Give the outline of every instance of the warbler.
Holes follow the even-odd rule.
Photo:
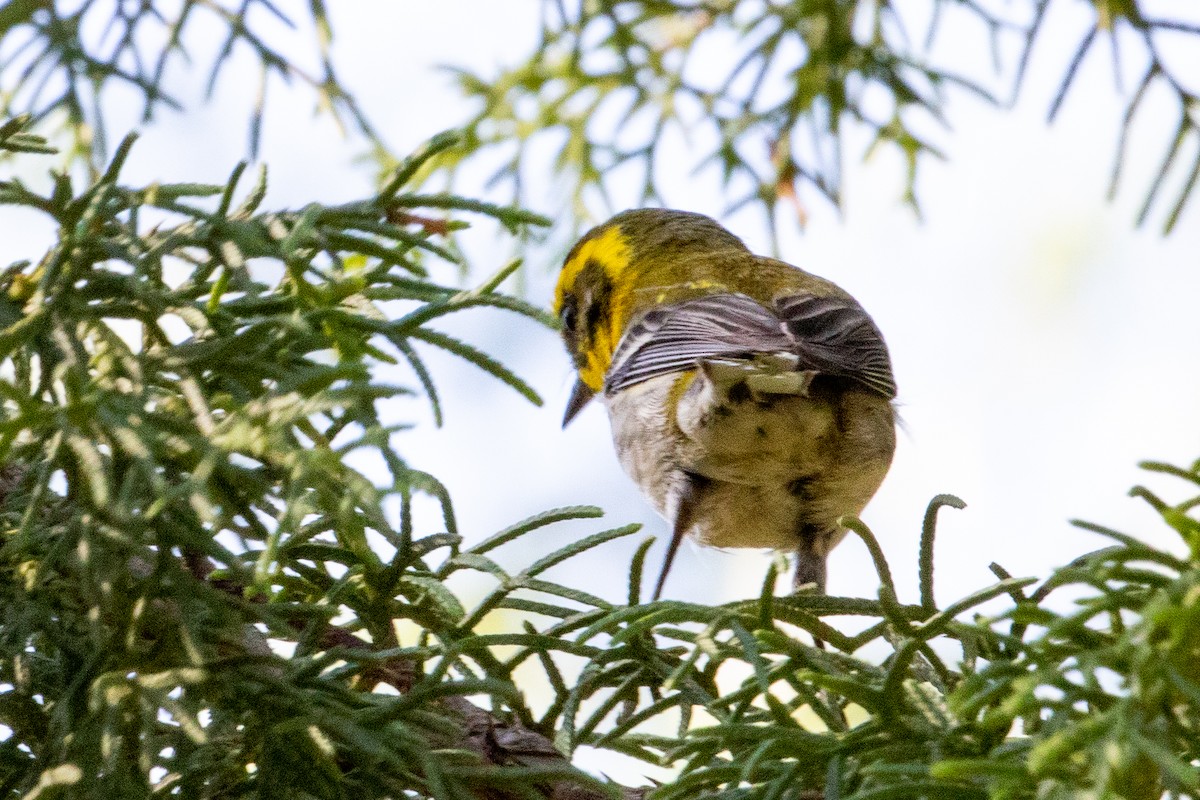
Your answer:
[[[675,210],[643,209],[623,212],[585,234],[566,256],[552,305],[578,376],[563,421],[564,428],[594,396],[607,407],[616,451],[623,467],[673,529],[653,597],[658,599],[680,542],[686,534],[707,546],[769,548],[795,552],[794,589],[812,584],[823,594],[826,583],[826,558],[847,532],[837,522],[842,515],[858,515],[884,480],[894,453],[896,387],[889,353],[878,327],[858,302],[836,284],[778,260],[753,254],[740,239],[707,216]]]

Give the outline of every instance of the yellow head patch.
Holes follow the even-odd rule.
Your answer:
[[[633,276],[630,269],[630,248],[619,226],[613,225],[592,233],[579,242],[568,256],[556,286],[553,309],[555,314],[564,320],[564,337],[576,358],[581,380],[594,390],[599,391],[626,322],[632,303]]]
[[[628,245],[619,227],[614,225],[609,227],[596,235],[585,237],[569,253],[556,286],[553,309],[556,315],[561,313],[565,295],[570,292],[589,262],[597,263],[613,283],[617,282],[616,278],[628,268],[630,255]]]

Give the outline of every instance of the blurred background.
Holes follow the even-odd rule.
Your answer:
[[[1087,3],[1053,3],[1014,108],[994,108],[965,92],[950,92],[948,130],[935,137],[946,159],[923,163],[917,183],[923,218],[902,203],[905,163],[889,149],[863,159],[870,141],[865,132],[845,150],[843,212],[816,198],[805,198],[803,227],[781,206],[778,248],[782,258],[840,283],[876,318],[892,349],[904,426],[892,472],[864,516],[889,556],[903,600],[915,599],[917,544],[924,507],[936,493],[953,493],[968,503],[966,511],[944,511],[939,531],[936,587],[943,602],[988,584],[993,560],[1017,576],[1040,575],[1105,542],[1068,524],[1076,516],[1170,545],[1149,508],[1125,495],[1131,485],[1154,478],[1136,468],[1144,458],[1187,464],[1200,454],[1200,356],[1194,307],[1200,292],[1200,210],[1189,208],[1170,237],[1161,236],[1156,216],[1140,229],[1133,222],[1178,119],[1170,98],[1150,92],[1132,133],[1122,187],[1112,202],[1105,198],[1124,106],[1108,57],[1086,58],[1053,126],[1045,123],[1048,108],[1093,11]],[[539,408],[461,362],[429,352],[432,371],[446,403],[446,424],[438,430],[422,400],[396,404],[393,417],[416,425],[393,442],[407,462],[443,479],[455,501],[460,529],[470,543],[547,507],[583,504],[601,505],[610,528],[636,520],[658,541],[647,572],[656,572],[667,528],[650,510],[616,463],[603,409],[591,407],[565,432],[559,424],[573,375],[556,334],[509,314],[473,311],[444,320],[445,329],[487,350],[530,382],[546,400]],[[538,44],[539,0],[445,0],[434,3],[335,4],[333,60],[388,144],[400,154],[476,112],[442,64],[491,74],[528,56]],[[186,111],[163,113],[143,127],[135,94],[110,96],[110,138],[141,126],[143,136],[125,172],[125,180],[221,181],[246,153],[246,117],[259,92],[257,73],[236,55],[219,80],[215,102],[205,102],[202,78],[181,70],[172,78]],[[268,205],[299,207],[314,198],[329,203],[370,192],[377,174],[366,144],[348,143],[303,87],[272,83],[260,152],[271,171]],[[717,603],[757,594],[770,557],[766,553],[702,551],[685,546],[666,588],[667,597]],[[660,165],[668,205],[715,215],[757,252],[769,252],[773,242],[760,208],[724,214],[727,203],[709,174],[691,175],[694,160],[682,139],[674,157]],[[625,597],[628,563],[640,535],[556,567],[550,578],[618,602]],[[937,41],[938,53],[989,85],[1010,86],[1017,52],[1003,52],[998,74],[985,44],[948,20]],[[852,536],[831,556],[829,589],[834,594],[874,597],[878,583],[864,547]],[[486,224],[464,234],[462,243],[478,273],[462,277],[446,266],[444,279],[478,282],[513,256],[511,241]],[[567,243],[553,237],[529,249],[517,290],[546,304]],[[592,530],[595,523],[568,523],[544,529],[497,554],[513,569]],[[39,255],[52,234],[31,216],[29,227],[6,232],[0,253],[6,261]],[[533,211],[564,217],[565,200],[550,182],[531,174],[526,189]],[[1195,48],[1165,48],[1182,73],[1200,76]],[[637,201],[633,183],[614,192],[614,208],[592,208],[596,221]],[[313,32],[280,26],[280,45],[302,53]],[[482,191],[487,171],[480,164],[461,173],[465,194]],[[207,63],[220,40],[192,42],[196,63]],[[420,518],[425,533],[438,529],[441,518],[430,503]],[[485,587],[457,585],[468,598]]]

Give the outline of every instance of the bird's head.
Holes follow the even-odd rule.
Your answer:
[[[601,388],[624,328],[636,314],[663,300],[665,290],[694,283],[691,266],[705,260],[698,257],[716,250],[746,249],[740,240],[709,217],[694,213],[662,209],[640,209],[623,212],[586,233],[567,254],[555,291],[553,310],[560,323],[564,341],[579,373],[564,421],[565,426]]]

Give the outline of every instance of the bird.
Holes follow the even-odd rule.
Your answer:
[[[564,429],[594,397],[606,406],[618,461],[669,526],[672,534],[652,597],[659,600],[680,542],[686,537],[716,548],[766,548],[796,553],[792,590],[826,592],[827,556],[847,533],[838,518],[862,513],[890,468],[895,446],[897,390],[890,355],[879,328],[857,300],[834,283],[778,259],[753,254],[739,238],[709,216],[678,210],[648,208],[623,211],[584,234],[567,254],[555,288],[552,308],[577,374],[563,420]]]

